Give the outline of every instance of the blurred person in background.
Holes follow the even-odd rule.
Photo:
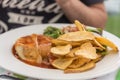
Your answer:
[[[86,25],[92,26],[94,27],[98,27],[104,29],[106,22],[107,18],[107,14],[104,5],[103,0],[0,0],[0,33],[2,33],[11,29],[17,28],[22,26],[29,25],[44,23],[73,23],[74,20],[78,20],[82,23]]]

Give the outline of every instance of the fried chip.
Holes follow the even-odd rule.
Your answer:
[[[105,50],[105,47],[99,43],[95,38],[92,42],[92,44],[99,47],[98,49],[102,51]]]
[[[89,42],[86,43],[85,42],[82,46],[81,44],[81,49],[77,50],[75,53],[75,55],[84,57],[85,58],[92,59],[96,59],[98,56],[96,52],[96,48],[92,46],[93,45]]]
[[[65,69],[73,62],[74,58],[69,58],[61,57],[57,59],[52,62],[52,66],[54,66],[56,68],[64,70]]]
[[[78,58],[74,60],[71,65],[68,66],[68,68],[78,68],[82,66],[90,61],[90,59],[84,58]]]
[[[72,47],[69,43],[68,45],[63,46],[59,46],[53,47],[51,49],[51,53],[53,53],[55,55],[63,55],[61,56],[68,54],[70,51]]]
[[[61,45],[66,45],[71,43],[68,41],[56,39],[52,39],[52,43],[57,46],[58,44],[58,46]]]
[[[76,22],[74,22],[76,26],[79,30],[80,31],[86,31],[85,28],[86,27],[77,20],[74,21]]]
[[[58,39],[68,41],[79,41],[88,40],[92,40],[96,37],[90,32],[84,31],[75,31],[77,32],[72,32],[64,34],[58,37]]]
[[[76,73],[86,71],[95,67],[95,63],[94,62],[90,62],[86,64],[79,68],[71,69],[66,69],[65,68],[64,73]]]
[[[53,45],[57,46],[70,44],[74,47],[80,46],[81,45],[86,42],[89,42],[91,40],[87,40],[77,41],[79,42],[75,41],[68,41],[57,39],[52,39],[52,41]]]
[[[75,52],[81,48],[79,47],[75,47],[77,48],[73,48],[66,56],[67,57],[75,57]]]
[[[98,55],[98,58],[92,60],[92,62],[96,63],[103,59],[104,55],[103,57],[100,52]]]
[[[118,52],[118,48],[117,47],[114,43],[107,39],[103,37],[95,37],[95,38],[100,44],[105,45],[111,48],[115,51]]]

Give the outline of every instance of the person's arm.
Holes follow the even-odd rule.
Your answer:
[[[104,4],[103,3],[99,3],[89,6],[87,6],[84,4],[79,0],[56,0],[56,1],[60,7],[61,7],[68,19],[72,22],[75,20],[78,20],[82,23],[86,25],[97,27],[104,28],[107,20],[107,14],[105,10]]]

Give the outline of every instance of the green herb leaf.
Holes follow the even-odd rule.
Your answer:
[[[48,26],[44,31],[44,33],[43,34],[50,37],[55,38],[59,37],[59,36],[64,33],[61,32],[63,31],[58,28],[50,26]]]

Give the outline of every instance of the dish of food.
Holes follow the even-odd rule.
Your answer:
[[[6,69],[19,74],[30,77],[41,79],[88,79],[97,77],[102,76],[111,72],[115,70],[119,67],[119,51],[120,47],[119,38],[118,38],[112,34],[106,31],[103,31],[103,36],[106,38],[100,37],[102,36],[96,37],[91,33],[92,32],[86,31],[84,27],[82,28],[78,27],[78,31],[65,33],[59,32],[60,35],[54,36],[52,35],[53,38],[50,37],[51,35],[48,37],[41,35],[43,34],[45,29],[49,26],[53,26],[58,28],[62,28],[68,26],[72,26],[69,24],[43,24],[41,25],[34,25],[26,27],[24,27],[9,31],[5,33],[0,36],[0,50],[1,54],[0,59],[0,66]],[[101,55],[96,54],[96,50],[102,50],[99,52],[105,51],[107,46],[113,51],[111,52],[110,50],[109,54],[108,54],[103,57],[104,53]],[[80,36],[81,34],[83,38],[79,38],[77,37],[71,38],[71,36]],[[49,66],[38,64],[39,63],[44,63],[48,65],[50,65]],[[25,53],[30,53],[30,55],[21,54],[24,52]],[[78,65],[79,60],[83,62],[85,62]],[[39,55],[40,51],[41,52],[47,53],[43,54]],[[12,53],[14,53],[14,51],[17,52],[17,55]],[[69,54],[67,53],[72,53],[73,52],[76,54]],[[93,55],[90,55],[85,53],[89,53]],[[55,58],[53,59],[52,57],[51,59],[51,55]],[[64,66],[59,63],[63,62],[61,63],[65,65]],[[35,53],[37,54],[35,55],[31,55]],[[47,55],[47,59],[49,60],[46,60],[46,55]],[[49,54],[48,56],[48,52],[52,54]],[[73,62],[75,63],[77,64],[73,64]],[[95,38],[96,42],[94,40]],[[67,39],[66,37],[67,34]],[[82,69],[81,67],[82,64]]]

